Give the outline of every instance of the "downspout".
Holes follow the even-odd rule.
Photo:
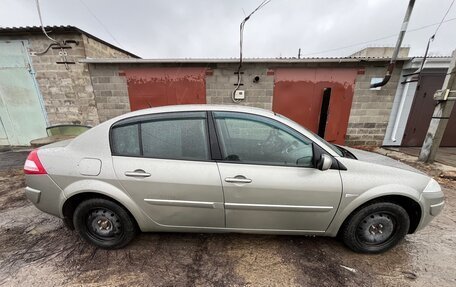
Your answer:
[[[398,110],[393,127],[393,130],[391,135],[391,139],[394,143],[395,142],[397,141],[396,137],[400,121],[402,115],[409,86],[409,79],[411,78],[406,78],[405,80],[405,84],[403,90],[401,94],[400,104],[398,108]]]
[[[382,81],[371,85],[370,88],[374,88],[381,87],[387,84],[390,79],[394,69],[396,62],[397,57],[401,47],[402,41],[405,35],[409,21],[415,2],[415,0],[410,0],[404,18],[394,51],[386,72],[386,73]]]

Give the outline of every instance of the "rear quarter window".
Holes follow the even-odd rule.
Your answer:
[[[138,124],[130,124],[132,125],[119,126],[112,128],[111,133],[111,146],[113,155],[134,156],[140,156],[141,154],[140,150],[139,135]]]

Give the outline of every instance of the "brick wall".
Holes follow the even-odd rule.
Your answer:
[[[125,76],[123,76],[117,65],[109,65],[97,64],[95,65],[90,65],[91,76],[93,85],[97,109],[100,122],[102,122],[122,114],[129,112],[130,108],[127,85]]]
[[[238,89],[245,90],[245,100],[238,104],[242,105],[262,108],[272,110],[272,98],[274,82],[274,75],[267,75],[268,70],[267,66],[257,65],[245,65],[243,68],[242,81],[243,85]],[[231,96],[237,82],[237,76],[235,73],[237,70],[237,65],[219,65],[212,70],[213,75],[207,75],[206,80],[206,100],[208,104],[234,104],[231,98]],[[259,83],[254,83],[253,80],[256,75],[260,77]]]
[[[346,144],[356,146],[360,145],[381,146],[384,138],[389,118],[400,76],[401,67],[399,66],[394,71],[390,80],[387,85],[378,90],[370,90],[370,86],[371,78],[383,78],[385,71],[385,67],[366,67],[364,75],[358,75],[356,81],[354,94],[347,132],[346,139]]]

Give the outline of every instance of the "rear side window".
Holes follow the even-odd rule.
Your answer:
[[[118,126],[112,129],[111,134],[111,143],[112,151],[114,155],[132,156],[140,156],[139,132],[138,128],[138,124],[132,124],[130,125],[122,126]]]
[[[141,128],[143,155],[146,157],[175,159],[204,160],[209,160],[208,140],[208,136],[205,119],[197,118],[162,120],[142,123]]]
[[[187,160],[210,160],[210,153],[208,145],[208,131],[206,123],[206,112],[184,112],[178,113],[151,115],[135,119],[127,119],[114,126],[111,131],[111,145],[113,155],[128,156],[140,156],[148,158],[176,159]]]

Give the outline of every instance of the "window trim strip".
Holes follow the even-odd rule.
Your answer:
[[[179,112],[169,112],[153,114],[149,114],[122,119],[112,124],[109,129],[109,143],[111,154],[111,156],[115,156],[135,158],[160,159],[165,160],[197,161],[202,162],[210,162],[214,161],[212,157],[208,119],[208,115],[207,111],[183,111]],[[204,124],[206,125],[207,133],[206,146],[209,152],[207,159],[197,159],[175,158],[165,158],[145,156],[144,155],[142,140],[142,134],[141,127],[143,123],[158,121],[173,120],[184,120],[187,119],[199,119],[204,120]],[[138,140],[140,152],[140,155],[126,155],[118,154],[113,151],[113,141],[112,130],[119,127],[131,126],[135,125],[138,127]]]

